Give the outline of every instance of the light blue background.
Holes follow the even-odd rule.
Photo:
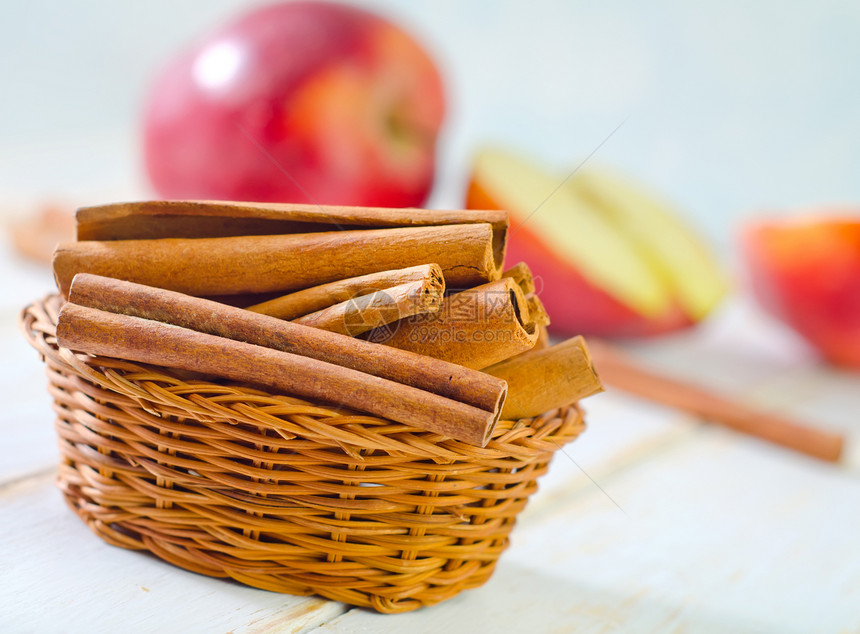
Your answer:
[[[618,166],[675,200],[714,243],[726,250],[740,218],[768,210],[790,210],[827,203],[860,203],[860,3],[854,2],[608,2],[411,2],[390,0],[358,3],[390,15],[419,36],[437,57],[449,82],[450,110],[440,152],[440,175],[432,206],[460,205],[471,153],[482,144],[506,145],[543,161],[564,175],[622,121],[626,122],[593,161]],[[4,2],[0,24],[0,68],[3,74],[0,108],[0,195],[8,212],[47,196],[81,202],[103,202],[106,197],[148,194],[139,166],[137,130],[139,107],[151,74],[183,44],[254,3],[225,0],[110,2],[91,0]]]

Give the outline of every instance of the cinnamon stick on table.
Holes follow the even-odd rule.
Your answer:
[[[213,238],[66,242],[58,246],[53,259],[55,277],[61,292],[67,296],[73,275],[83,272],[119,278],[199,296],[286,291],[309,287],[349,277],[432,262],[441,266],[447,284],[454,287],[466,287],[496,279],[502,274],[493,257],[493,229],[488,223],[422,227],[341,231],[305,234],[244,236]]]
[[[594,361],[605,383],[644,398],[677,408],[708,420],[814,457],[829,461],[839,461],[842,452],[844,440],[840,434],[804,426],[780,416],[758,411],[732,399],[719,396],[699,387],[661,375],[638,365],[623,353],[608,344],[593,340],[589,344]]]
[[[141,201],[80,208],[77,212],[77,239],[82,241],[172,238],[194,238],[298,233],[367,228],[433,226],[457,224],[486,223],[491,225],[493,253],[496,268],[500,268],[504,260],[508,219],[507,212],[495,210],[430,210],[410,208],[403,209],[267,203],[204,201]]]
[[[75,220],[71,207],[68,208],[50,203],[33,209],[9,226],[9,231],[12,244],[18,253],[41,264],[50,264],[53,252],[57,243],[74,239],[75,232]]]
[[[349,300],[378,291],[413,282],[439,280],[444,286],[443,272],[437,264],[424,264],[418,266],[379,272],[361,276],[348,278],[298,291],[264,302],[247,307],[247,310],[288,320],[292,320]]]
[[[516,419],[532,417],[566,405],[603,391],[603,387],[594,366],[583,337],[576,337],[550,347],[529,351],[484,369],[487,373],[505,380],[508,384],[508,394],[501,415],[503,419]]]
[[[234,340],[263,346],[340,366],[409,386],[469,405],[498,416],[506,393],[506,385],[504,381],[480,372],[418,354],[377,345],[368,342],[252,312],[211,301],[138,284],[89,274],[78,274],[71,286],[70,301],[81,306],[158,321]]]

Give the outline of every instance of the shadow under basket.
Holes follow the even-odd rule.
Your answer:
[[[585,429],[580,409],[575,405],[531,419],[499,422],[486,448],[480,448],[380,418],[354,413],[236,384],[181,378],[170,370],[113,359],[75,354],[56,345],[55,328],[61,300],[55,295],[27,307],[20,316],[23,332],[45,360],[55,411],[61,461],[57,482],[71,508],[106,542],[123,548],[146,550],[179,567],[213,577],[227,577],[257,588],[297,595],[317,595],[391,614],[434,604],[487,581],[508,541],[508,535],[554,453]]]

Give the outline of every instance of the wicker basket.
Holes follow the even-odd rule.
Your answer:
[[[258,588],[298,595],[314,594],[392,614],[439,602],[487,581],[507,544],[509,533],[556,449],[575,438],[585,427],[576,405],[526,421],[500,421],[487,447],[478,448],[386,420],[322,406],[236,384],[184,380],[164,370],[113,359],[89,358],[56,347],[55,328],[60,300],[54,296],[25,308],[21,318],[22,330],[46,362],[61,456],[58,481],[69,505],[105,542],[126,548],[147,550],[178,567],[210,576],[227,577]]]

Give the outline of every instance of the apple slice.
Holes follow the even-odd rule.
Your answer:
[[[608,217],[567,187],[558,187],[563,180],[511,155],[496,151],[488,151],[480,153],[475,162],[466,204],[470,209],[491,208],[508,210],[511,215],[508,254],[510,261],[525,260],[544,284],[541,297],[551,316],[554,330],[588,334],[635,336],[663,332],[687,325],[691,322],[675,300],[672,288],[663,275],[659,274],[629,237],[615,227]]]
[[[620,233],[627,237],[654,271],[670,288],[684,312],[695,322],[704,318],[726,294],[727,286],[725,277],[707,248],[681,220],[671,207],[656,195],[641,188],[620,177],[605,171],[590,170],[576,174],[567,184],[573,192],[602,213]]]
[[[640,336],[658,334],[690,326],[704,317],[726,292],[725,280],[705,247],[673,214],[668,207],[650,195],[620,179],[598,173],[577,175],[570,183],[508,153],[487,150],[476,157],[466,203],[471,209],[506,209],[512,214],[508,256],[512,261],[525,260],[543,283],[542,298],[556,331],[609,336]]]

